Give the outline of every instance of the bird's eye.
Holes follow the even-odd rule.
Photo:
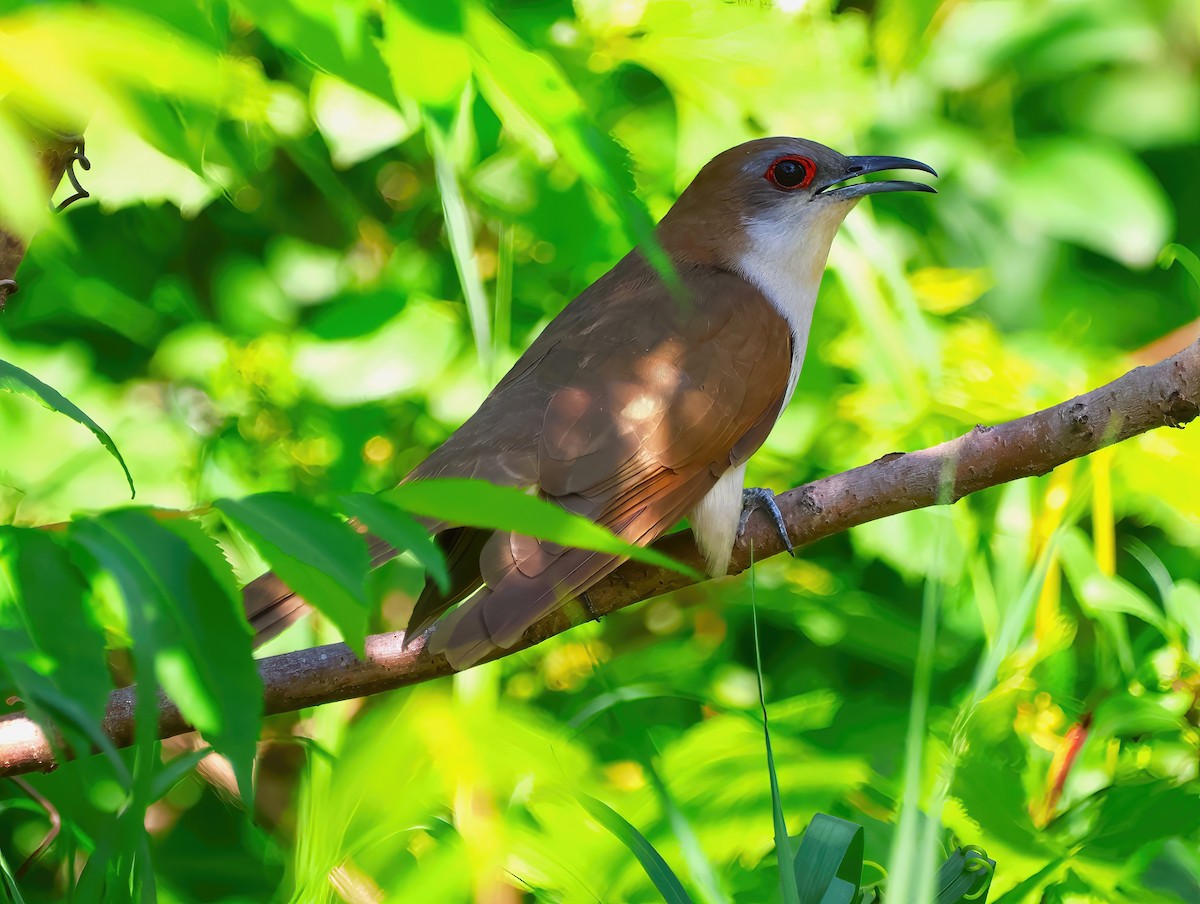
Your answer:
[[[800,156],[790,155],[781,158],[772,163],[765,174],[765,178],[774,185],[785,190],[794,190],[807,187],[811,183],[816,171],[816,165],[811,159]]]

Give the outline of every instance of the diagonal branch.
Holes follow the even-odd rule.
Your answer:
[[[918,452],[889,455],[867,465],[819,480],[780,495],[777,500],[795,545],[802,546],[873,520],[946,501],[946,474],[952,475],[949,501],[1016,479],[1044,474],[1063,463],[1158,427],[1180,427],[1200,416],[1200,344],[1200,339],[1172,357],[1152,366],[1136,368],[1115,381],[1059,405],[992,427],[979,426],[958,438]],[[444,658],[426,652],[424,636],[405,649],[401,631],[368,637],[365,660],[360,660],[342,643],[265,658],[258,663],[264,684],[266,714],[278,714],[325,703],[373,694],[451,674],[452,670]],[[686,576],[630,561],[588,592],[592,614],[603,615],[692,583]],[[38,725],[22,713],[0,719],[0,775],[51,770],[55,765],[50,744]],[[759,558],[782,552],[781,542],[765,518],[755,516],[734,552],[731,573],[747,569],[751,541]],[[119,747],[133,742],[134,689],[126,688],[112,693],[103,728]],[[524,649],[572,628],[580,607],[568,606],[543,618],[527,631],[520,644],[498,656]],[[654,547],[702,572],[702,559],[686,531],[660,540]],[[164,698],[159,701],[159,733],[164,738],[191,730],[176,707]]]

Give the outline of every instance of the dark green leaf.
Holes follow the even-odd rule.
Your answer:
[[[24,395],[36,399],[52,410],[59,412],[88,428],[116,460],[124,471],[132,495],[136,494],[132,476],[119,451],[109,435],[93,420],[84,412],[54,389],[27,372],[6,361],[0,360],[0,389]]]
[[[1175,243],[1170,243],[1163,248],[1159,256],[1159,263],[1164,269],[1169,267],[1176,262],[1180,263],[1200,288],[1200,258],[1193,251],[1182,245]]]
[[[213,748],[205,746],[176,757],[168,762],[160,772],[155,776],[151,791],[152,799],[158,800],[168,793],[174,786],[197,767],[201,761],[213,752]]]
[[[368,17],[339,3],[312,3],[289,0],[240,0],[235,5],[276,45],[312,68],[330,73],[386,101],[396,102],[387,71],[369,32]]]
[[[628,154],[610,135],[596,127],[588,118],[586,106],[560,68],[551,59],[524,46],[518,37],[482,5],[472,5],[466,11],[467,35],[472,47],[472,61],[481,92],[512,134],[536,148],[539,138],[548,137],[572,168],[620,214],[623,223],[660,272],[672,283],[678,282],[673,267],[657,242],[653,219],[634,193]]]
[[[449,578],[444,557],[440,549],[422,525],[405,512],[375,495],[357,493],[339,497],[344,512],[360,521],[374,534],[380,537],[396,549],[410,551],[433,578],[441,590],[448,590]]]
[[[595,523],[515,488],[496,486],[483,481],[459,479],[433,479],[407,483],[381,494],[387,501],[415,514],[460,525],[510,531],[551,541],[566,546],[605,552],[642,561],[700,579],[695,572],[660,553],[626,543]]]
[[[985,904],[997,862],[989,858],[980,848],[969,846],[956,850],[941,866],[935,879],[936,895],[935,904]]]
[[[1085,852],[1087,856],[1112,862],[1127,858],[1131,852],[1153,842],[1172,837],[1190,835],[1200,824],[1200,794],[1193,785],[1181,785],[1162,780],[1119,785],[1108,789],[1089,801],[1098,811],[1094,829],[1086,843]]]
[[[102,632],[86,599],[86,583],[62,545],[44,531],[0,527],[0,628],[7,638],[0,645],[0,659],[14,677],[35,714],[42,709],[45,689],[55,688],[65,697],[76,702],[87,725],[99,726],[111,686],[107,669]],[[60,725],[75,749],[87,749],[83,736],[75,734],[69,722]]]
[[[366,590],[366,580],[370,565],[367,548],[361,537],[334,515],[297,496],[281,493],[264,493],[238,500],[220,499],[214,505],[241,528],[280,578],[335,624],[350,647],[362,656],[369,609]]]
[[[121,590],[136,646],[140,639],[151,644],[154,675],[187,719],[232,762],[244,800],[251,801],[251,771],[261,723],[263,687],[251,655],[251,633],[242,615],[240,597],[232,592],[232,579],[214,544],[193,522],[181,521],[158,523],[146,511],[128,510],[73,524],[72,534],[115,579]]]
[[[614,810],[594,797],[580,793],[576,796],[589,814],[628,848],[640,862],[653,884],[668,904],[691,904],[691,899],[674,873],[646,838],[630,823]]]
[[[794,867],[798,898],[801,904],[832,904],[836,901],[858,901],[864,854],[863,828],[854,823],[821,813],[814,816],[804,834],[795,858]]]

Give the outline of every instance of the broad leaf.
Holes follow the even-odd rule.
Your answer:
[[[699,578],[693,570],[656,551],[626,543],[595,523],[515,488],[496,486],[483,481],[448,478],[417,481],[405,484],[381,494],[384,499],[414,514],[459,525],[511,531],[572,547],[605,552],[634,559]]]
[[[342,2],[303,2],[299,0],[237,0],[234,5],[274,44],[314,69],[328,72],[371,94],[393,103],[395,98],[390,86],[387,70],[371,37],[367,18],[362,11]]]
[[[833,904],[844,901],[848,903],[858,901],[864,855],[864,840],[862,827],[854,823],[825,814],[819,813],[813,817],[803,836],[795,858],[794,867],[798,898],[801,904]]]
[[[365,582],[370,566],[367,548],[361,537],[334,515],[297,496],[283,493],[264,493],[238,500],[222,499],[213,504],[239,526],[281,579],[334,623],[350,647],[362,656],[369,608]]]
[[[74,749],[87,749],[86,735],[100,724],[111,685],[105,659],[103,636],[86,598],[86,581],[74,566],[64,546],[43,531],[8,527],[0,529],[0,631],[5,636],[0,646],[0,659],[18,684],[34,716],[56,711],[51,688],[82,710],[82,724],[77,727],[69,720],[57,719]]]
[[[340,497],[343,511],[361,522],[372,532],[398,550],[411,552],[444,592],[449,588],[449,578],[444,555],[422,525],[405,512],[375,495],[357,493]]]
[[[1086,609],[1093,614],[1109,612],[1132,615],[1153,626],[1166,635],[1168,630],[1162,610],[1143,593],[1122,579],[1104,574],[1100,569],[1084,536],[1077,528],[1064,531],[1059,549],[1065,571],[1076,594]]]
[[[591,123],[585,104],[555,61],[524,46],[517,36],[481,5],[471,4],[466,11],[466,33],[472,49],[472,62],[480,90],[511,134],[536,149],[548,139],[568,163],[617,212],[639,246],[666,278],[675,282],[674,268],[658,244],[651,216],[634,194],[627,153],[614,139]]]
[[[133,479],[125,462],[111,437],[88,415],[54,389],[22,369],[8,362],[0,360],[0,389],[28,396],[37,400],[52,410],[59,412],[88,428],[117,461],[125,473],[132,495],[136,495]]]
[[[142,510],[126,510],[73,524],[72,535],[116,581],[122,593],[135,644],[150,642],[154,675],[182,713],[232,763],[244,800],[251,801],[251,771],[260,729],[262,709],[262,684],[251,654],[251,634],[241,613],[241,599],[236,595],[229,566],[221,560],[214,542],[188,521],[159,522]]]
[[[434,3],[412,4],[389,4],[384,19],[384,39],[379,43],[383,58],[387,65],[397,95],[411,98],[424,106],[451,109],[456,106],[471,76],[471,62],[467,45],[463,38],[460,6],[456,0],[438,0]]]

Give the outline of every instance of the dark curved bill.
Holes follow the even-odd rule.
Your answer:
[[[896,170],[918,170],[937,176],[936,171],[927,164],[908,158],[889,156],[854,156],[848,158],[850,164],[842,177],[821,188],[816,195],[835,196],[840,199],[852,199],[875,193],[910,191],[936,193],[936,189],[929,184],[900,180],[884,180],[846,185],[841,184],[849,179],[868,174]]]

